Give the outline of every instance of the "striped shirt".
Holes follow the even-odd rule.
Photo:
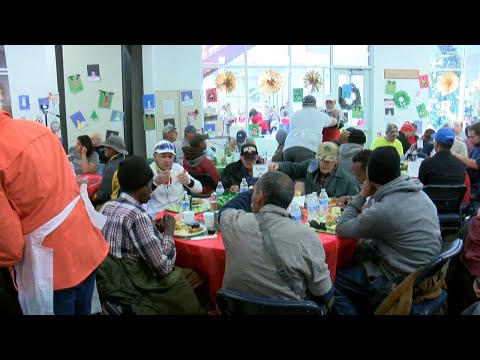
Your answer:
[[[107,216],[107,221],[102,231],[105,238],[109,244],[109,253],[117,258],[138,260],[142,257],[154,272],[163,277],[169,274],[173,269],[176,257],[176,251],[173,236],[162,236],[154,224],[152,219],[138,201],[126,193],[121,193],[118,199],[106,203],[102,209],[102,213]]]

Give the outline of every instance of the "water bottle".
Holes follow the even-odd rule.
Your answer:
[[[235,146],[234,158],[234,162],[239,161],[240,159],[240,152],[238,148],[238,146]]]
[[[181,208],[182,214],[184,211],[188,211],[190,208],[190,202],[189,197],[187,191],[183,191],[183,193],[181,201]]]
[[[75,167],[73,163],[73,162],[70,161],[70,165],[73,173],[74,175],[75,176],[76,176]]]
[[[248,184],[245,178],[242,178],[242,180],[240,184],[240,193],[248,191]]]
[[[317,193],[313,193],[309,195],[307,195],[307,220],[310,221],[317,220],[318,218],[318,198],[316,194]]]
[[[217,186],[216,189],[215,194],[216,192],[216,196],[221,196],[224,192],[225,191],[223,185],[221,181],[219,181]]]
[[[291,217],[294,221],[301,222],[301,210],[297,203],[295,203],[292,207],[290,213]]]
[[[327,215],[329,211],[328,208],[328,195],[325,189],[321,189],[321,192],[319,196],[319,207],[320,213],[319,211],[320,222],[325,222],[326,220]]]

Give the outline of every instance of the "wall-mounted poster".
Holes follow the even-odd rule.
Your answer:
[[[38,100],[39,104],[39,108],[42,110],[45,110],[49,108],[49,98],[47,97],[45,98],[39,98]]]
[[[111,125],[115,127],[120,128],[123,126],[124,116],[124,112],[115,110],[113,110],[111,116]]]
[[[86,120],[80,110],[70,116],[72,122],[77,130],[79,130],[87,126],[88,124],[87,120]]]
[[[30,110],[30,108],[29,95],[20,95],[19,98],[19,109],[22,110]]]
[[[101,81],[100,73],[99,64],[90,64],[92,65],[87,65],[87,81]]]
[[[417,105],[416,108],[419,118],[425,118],[428,114],[426,107],[424,103]]]
[[[193,106],[193,96],[192,91],[181,91],[180,94],[182,106]]]
[[[248,127],[248,137],[258,138],[260,135],[259,125],[257,124],[249,124]]]
[[[163,120],[164,124],[164,127],[168,125],[169,124],[170,124],[175,127],[176,127],[175,124],[175,119],[173,118],[167,118],[169,119],[165,119]]]
[[[217,102],[217,95],[216,88],[211,88],[206,90],[206,99],[207,103],[213,102]]]
[[[144,95],[143,96],[143,107],[144,111],[148,111],[156,109],[155,108],[155,99],[154,94],[146,94]]]
[[[112,135],[119,136],[119,132],[117,131],[108,130],[106,131],[106,135],[105,139],[107,139]]]
[[[99,90],[99,101],[98,106],[101,108],[111,108],[112,101],[114,93],[112,92],[105,91],[101,90]]]
[[[419,84],[421,89],[430,87],[429,86],[429,79],[428,74],[424,74],[426,75],[420,75],[419,78]]]
[[[390,95],[394,95],[395,94],[396,86],[396,81],[390,81],[390,80],[386,82],[385,93],[386,94]]]
[[[296,102],[302,102],[303,98],[303,88],[294,88],[293,91],[293,101]]]
[[[144,130],[146,131],[151,130],[155,130],[155,114],[153,113],[145,113],[144,116]]]
[[[76,75],[72,75],[68,76],[68,82],[70,90],[73,94],[75,94],[81,92],[83,89],[83,85],[80,76],[80,74],[74,74]]]

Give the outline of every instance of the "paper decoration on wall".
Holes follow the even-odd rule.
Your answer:
[[[119,136],[119,132],[117,131],[108,130],[106,131],[106,135],[105,139],[107,139],[112,135]]]
[[[364,124],[364,119],[362,118],[360,119],[358,119],[357,122],[357,126],[363,126]]]
[[[70,118],[76,129],[79,130],[87,126],[88,124],[87,120],[86,120],[80,110],[70,116]]]
[[[45,110],[49,108],[49,101],[48,97],[44,98],[39,98],[38,100],[39,104],[39,108],[42,110]]]
[[[446,95],[454,91],[458,88],[459,84],[459,79],[457,75],[453,72],[451,71],[447,71],[442,74],[438,79],[437,87],[439,91],[441,91],[442,95]]]
[[[155,98],[154,94],[146,94],[144,95],[143,96],[143,107],[144,111],[148,111],[156,109],[155,108]]]
[[[224,71],[224,72],[218,74],[215,80],[216,87],[221,91],[226,91],[224,92],[229,93],[231,92],[235,89],[237,84],[237,80],[235,76],[232,72],[228,71]]]
[[[384,98],[384,111],[385,109],[384,116],[384,121],[387,123],[393,123],[394,121],[394,103],[393,99],[388,98]]]
[[[49,99],[49,103],[51,107],[55,108],[56,106],[59,102],[59,94],[57,93],[49,92],[47,98]]]
[[[193,106],[193,96],[192,91],[181,91],[180,94],[182,106],[186,107],[189,106]]]
[[[420,75],[419,78],[419,84],[421,89],[430,87],[429,86],[429,79],[428,74],[424,74],[426,75]]]
[[[92,65],[87,65],[87,81],[100,81],[101,79],[99,67],[99,64],[90,64]]]
[[[416,108],[419,118],[421,118],[421,119],[427,116],[428,114],[426,107],[424,103],[417,105]]]
[[[19,98],[19,109],[22,110],[30,110],[30,106],[29,95],[20,95]]]
[[[259,90],[263,93],[269,95],[277,93],[281,88],[282,82],[282,78],[279,72],[270,69],[264,71],[260,73],[258,78],[257,83]]]
[[[248,137],[258,138],[260,135],[259,125],[257,124],[249,124],[248,127]]]
[[[114,93],[101,90],[99,90],[99,101],[98,106],[101,108],[111,108],[112,101]]]
[[[216,88],[211,88],[206,90],[206,102],[208,103],[213,102],[217,102],[217,97]]]
[[[216,132],[216,127],[215,123],[211,124],[205,123],[204,126],[204,132],[210,135],[208,136],[210,137],[214,137]]]
[[[54,122],[51,122],[50,127],[54,132],[58,132],[61,129],[60,122],[56,121],[52,121]]]
[[[394,95],[396,90],[396,81],[392,81],[390,80],[386,82],[385,93],[386,94],[390,95]]]
[[[199,114],[199,112],[196,108],[195,111],[192,111],[188,112],[187,117],[187,126],[189,125],[193,125],[192,123],[196,121]]]
[[[293,102],[302,102],[303,98],[303,88],[294,88],[293,91]]]
[[[166,99],[168,100],[163,100],[163,115],[174,115],[174,100]]]
[[[303,81],[304,79],[304,87],[308,89],[311,93],[315,92],[319,92],[323,84],[323,82],[320,75],[317,71],[313,70],[309,70],[305,75]]]
[[[97,113],[95,112],[97,111],[93,111],[90,116],[91,119],[95,121],[97,121],[99,118]]]
[[[176,127],[175,124],[175,119],[173,118],[168,118],[170,119],[165,119],[163,120],[164,124],[164,127],[168,125],[169,124],[170,124],[175,127]]]
[[[155,114],[151,113],[145,113],[144,116],[144,130],[147,131],[151,130],[155,130]]]
[[[83,89],[83,85],[80,76],[80,74],[75,74],[67,77],[70,90],[73,94],[75,94],[81,92]]]
[[[37,116],[36,118],[36,122],[43,125],[44,124],[44,120],[42,116]]]
[[[359,106],[354,106],[352,110],[352,118],[362,118],[363,116],[363,110],[361,105]]]
[[[115,127],[120,128],[123,126],[124,116],[124,112],[115,110],[113,110],[111,116],[111,125]]]
[[[342,85],[342,95],[341,97],[345,99],[350,99],[351,97],[352,89],[352,85],[350,84],[346,84]]]
[[[417,124],[418,129],[417,134],[423,134],[423,121],[421,120],[415,120],[414,123]]]
[[[398,107],[402,109],[406,109],[410,103],[411,101],[410,97],[406,91],[402,90],[395,92],[394,97],[394,104]]]

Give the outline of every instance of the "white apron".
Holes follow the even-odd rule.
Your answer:
[[[61,225],[72,211],[80,199],[82,199],[90,219],[95,227],[101,230],[106,222],[106,216],[98,212],[96,212],[88,196],[87,188],[86,184],[82,184],[80,188],[80,194],[57,215],[49,221],[31,233],[24,236],[25,244],[23,259],[15,265],[19,302],[24,315],[53,315],[53,249],[44,247],[41,245],[45,237]]]

